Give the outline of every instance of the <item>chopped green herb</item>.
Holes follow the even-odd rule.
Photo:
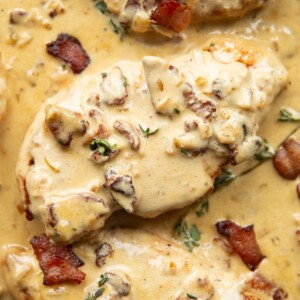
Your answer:
[[[255,154],[255,159],[259,161],[264,161],[270,159],[274,156],[275,152],[274,148],[270,146],[266,139],[264,139],[263,142],[263,144],[260,151]]]
[[[212,42],[211,44],[210,42],[210,47],[212,47],[216,46],[216,43]]]
[[[180,110],[179,110],[176,108],[172,111],[176,114],[180,114]]]
[[[106,14],[108,11],[109,13],[107,6],[107,5],[104,1],[94,0],[95,6],[95,7],[101,11],[101,13]]]
[[[280,110],[280,118],[279,116],[278,121],[283,122],[296,122],[300,121],[300,113],[294,109],[292,108],[284,108]]]
[[[100,280],[98,283],[99,288],[100,287],[104,284],[105,284],[108,279],[107,275],[105,273],[104,275],[102,274],[101,273]]]
[[[61,145],[63,145],[63,140],[59,138],[58,137],[57,142]]]
[[[208,213],[209,207],[209,202],[207,197],[205,197],[201,202],[197,208],[196,211],[197,216],[199,217],[203,216],[207,211]]]
[[[181,147],[180,149],[181,153],[188,156],[189,154],[188,150],[184,149],[186,148]]]
[[[78,230],[74,227],[73,226],[72,231],[76,232]]]
[[[226,169],[222,169],[221,174],[215,179],[214,186],[214,190],[216,191],[228,185],[235,179],[236,179],[236,175],[231,172],[231,171]]]
[[[125,87],[129,86],[128,81],[126,77],[124,77],[124,82],[123,83],[124,87]]]
[[[101,72],[102,78],[106,78],[107,77],[107,73],[105,72],[103,72],[102,74]]]
[[[113,32],[120,36],[121,41],[123,41],[123,38],[124,36],[127,32],[127,28],[123,27],[120,23],[112,18],[110,18],[109,23],[110,26]]]
[[[197,299],[197,297],[189,293],[186,294],[189,299]]]
[[[103,156],[108,156],[114,151],[117,146],[118,145],[110,145],[108,141],[101,139],[94,139],[92,143],[90,143],[90,149],[94,151],[96,150],[100,152]]]
[[[160,129],[152,130],[149,128],[148,128],[145,130],[139,123],[139,127],[144,136],[144,137],[148,138],[148,136],[156,134],[159,130]]]
[[[94,295],[90,293],[88,295],[86,299],[87,300],[97,300],[97,298],[101,296],[103,293],[105,289],[106,288],[100,286],[103,286],[105,284],[108,279],[107,275],[105,274],[101,274],[100,279],[98,283],[98,287],[100,287],[101,288],[97,290]]]
[[[183,243],[188,249],[191,253],[195,246],[199,246],[199,242],[201,237],[201,233],[195,225],[188,226],[188,225],[185,221],[181,220],[180,222],[175,225],[175,227],[176,233]]]

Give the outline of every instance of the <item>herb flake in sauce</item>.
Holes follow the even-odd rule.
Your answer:
[[[181,220],[180,222],[175,225],[175,230],[177,235],[190,252],[192,252],[194,247],[199,246],[199,242],[201,238],[201,233],[198,229],[194,224],[190,226],[188,225],[186,221]]]
[[[152,130],[149,128],[145,129],[139,124],[140,131],[142,132],[144,137],[147,138],[148,138],[148,136],[156,134],[159,130],[159,129]]]
[[[100,152],[103,156],[108,156],[112,153],[111,152],[115,150],[117,146],[116,144],[112,145],[110,145],[108,141],[101,139],[94,139],[90,145],[90,149],[94,151],[96,150]]]
[[[94,4],[96,8],[100,11],[101,11],[101,13],[105,14],[109,12],[107,6],[107,5],[104,1],[94,0]]]
[[[278,119],[278,121],[283,122],[299,122],[300,120],[300,113],[294,109],[292,108],[284,108],[280,110],[280,115]]]
[[[196,213],[198,217],[201,217],[206,214],[209,210],[209,202],[207,197],[206,197],[204,198],[203,198],[201,202],[196,209]]]
[[[214,191],[216,191],[230,184],[237,176],[231,172],[232,171],[226,169],[222,169],[222,170],[220,175],[216,177],[214,184]]]
[[[270,159],[274,156],[275,152],[274,148],[273,147],[269,145],[268,141],[265,138],[263,141],[263,144],[260,151],[259,152],[255,154],[255,159],[259,161],[264,161]]]
[[[189,293],[186,294],[189,299],[197,299],[197,297]]]

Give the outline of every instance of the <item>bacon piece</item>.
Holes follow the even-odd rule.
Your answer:
[[[158,4],[157,8],[153,11],[150,19],[156,24],[164,27],[177,33],[178,33],[185,29],[189,24],[191,20],[191,11],[188,6],[184,3],[172,0],[171,1],[163,1]]]
[[[263,292],[264,295],[271,296],[273,300],[283,300],[288,298],[288,294],[280,287],[277,286],[277,284],[264,277],[264,276],[258,273],[256,273],[253,278],[249,281],[248,280],[247,284],[251,290]],[[245,298],[245,300],[249,300],[246,298]],[[253,300],[252,299],[252,298],[249,298],[249,299]]]
[[[50,285],[68,282],[75,283],[80,283],[85,279],[86,274],[76,268],[84,265],[84,262],[78,258],[74,252],[72,251],[72,247],[69,245],[62,247],[52,244],[46,235],[42,233],[42,235],[33,238],[30,242],[33,248],[39,262],[41,268],[44,274],[44,279],[43,283],[46,285]]]
[[[273,158],[273,163],[275,168],[281,176],[287,179],[292,180],[296,179],[299,174],[300,176],[300,143],[299,143],[292,138],[290,138],[283,143],[282,147],[279,148],[276,152]]]
[[[71,68],[74,73],[80,73],[88,66],[90,62],[90,58],[78,39],[66,33],[62,33],[58,35],[56,40],[47,44],[46,47],[48,54],[61,59],[65,62],[70,64]]]
[[[219,233],[227,237],[233,248],[238,254],[250,270],[255,270],[263,259],[266,258],[262,254],[257,243],[254,230],[253,225],[245,226],[247,227],[242,227],[233,222],[228,220],[217,222],[216,226]]]

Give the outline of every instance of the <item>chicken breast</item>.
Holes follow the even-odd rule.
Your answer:
[[[3,63],[1,61],[1,54],[0,57],[0,120],[5,112],[7,100],[7,95],[6,78],[6,74]]]
[[[91,236],[103,226],[107,218],[115,211],[123,208],[129,213],[148,218],[153,218],[167,211],[185,207],[198,200],[213,189],[214,180],[224,165],[230,162],[236,164],[252,157],[260,148],[262,141],[257,135],[259,124],[275,97],[286,84],[287,76],[285,69],[272,53],[261,51],[253,45],[225,39],[217,41],[210,41],[201,48],[168,61],[158,57],[146,57],[140,62],[121,62],[99,74],[88,76],[75,83],[71,89],[63,91],[45,102],[28,132],[21,149],[17,170],[18,179],[22,195],[22,204],[29,220],[37,217],[44,225],[48,236],[59,242],[68,242]]]
[[[252,299],[261,300],[274,299],[273,295],[278,287],[255,272],[244,271],[235,273],[230,267],[223,268],[218,264],[222,260],[231,260],[225,252],[219,252],[218,260],[210,263],[199,251],[195,254],[189,252],[174,240],[166,240],[145,231],[137,229],[116,229],[102,231],[93,244],[79,244],[73,248],[77,255],[83,260],[84,266],[80,269],[86,273],[86,278],[80,285],[64,284],[53,286],[43,285],[43,275],[32,249],[16,245],[6,247],[4,251],[2,266],[9,290],[18,300],[33,299],[37,300],[50,299],[63,299],[67,295],[73,299],[104,299],[108,300],[117,299],[163,299],[177,300],[196,299],[212,299],[216,300],[232,299],[239,300]]]
[[[104,13],[116,15],[120,25],[126,29],[130,28],[132,31],[141,33],[149,31],[156,31],[167,36],[171,36],[175,33],[179,33],[187,27],[191,21],[195,22],[212,21],[231,18],[240,18],[250,11],[264,6],[269,0],[227,0],[223,1],[217,0],[186,0],[184,1],[170,0],[159,1],[155,0],[118,1],[112,0],[104,0],[105,6],[101,9]]]

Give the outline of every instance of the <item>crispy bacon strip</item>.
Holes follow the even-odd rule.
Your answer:
[[[222,235],[226,236],[231,244],[235,252],[240,256],[243,261],[251,271],[255,270],[263,259],[266,258],[262,254],[256,240],[255,233],[252,225],[246,226],[247,227],[242,227],[233,222],[228,220],[224,220],[217,223],[216,225],[218,232]]]
[[[62,33],[58,35],[56,40],[47,44],[46,47],[48,54],[61,59],[65,62],[70,64],[71,68],[74,73],[80,73],[88,66],[90,62],[90,58],[78,39],[66,33]]]
[[[85,279],[86,274],[76,268],[83,266],[84,262],[80,260],[72,250],[72,247],[69,245],[62,247],[52,244],[46,235],[42,233],[42,235],[33,238],[30,242],[33,248],[39,262],[41,268],[44,274],[44,279],[43,283],[46,285],[50,285],[68,282],[75,283],[80,283]]]
[[[300,176],[300,143],[299,143],[292,138],[290,138],[283,143],[282,147],[279,148],[276,152],[273,158],[273,163],[275,168],[281,176],[287,179],[292,180],[296,179],[299,174]]]
[[[164,27],[177,33],[178,33],[185,29],[189,24],[191,20],[191,11],[188,6],[184,3],[172,0],[166,0],[159,3],[157,7],[152,13],[151,17],[151,21],[156,24]]]

